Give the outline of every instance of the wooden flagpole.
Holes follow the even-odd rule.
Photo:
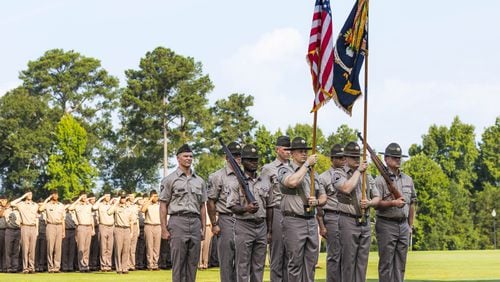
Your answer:
[[[365,64],[364,83],[364,109],[363,132],[363,161],[366,161],[367,153],[367,122],[368,100],[368,48],[366,48]],[[362,200],[366,200],[366,169],[362,175]],[[365,219],[364,215],[366,211],[363,208],[362,213],[362,221],[366,220]],[[367,35],[368,33],[368,25],[369,15],[367,15]],[[367,39],[366,46],[368,46],[368,34]],[[367,1],[367,9],[368,7],[369,1]],[[369,14],[369,8],[368,11]]]
[[[313,126],[312,146],[312,154],[316,154],[316,143],[317,115],[317,111],[318,110],[314,111]],[[311,184],[310,187],[310,198],[315,198],[315,193],[314,195],[315,189],[315,175],[314,166],[311,166],[310,175]]]

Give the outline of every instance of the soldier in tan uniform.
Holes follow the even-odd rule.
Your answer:
[[[114,231],[114,216],[108,214],[108,210],[112,207],[110,194],[105,194],[99,198],[93,206],[92,209],[98,213],[99,223],[99,232],[100,254],[100,267],[101,271],[106,272],[111,271],[112,263],[112,257],[114,237],[113,233]]]
[[[239,186],[238,181],[228,162],[223,168],[210,175],[208,179],[208,198],[207,209],[212,225],[212,234],[217,237],[217,248],[220,270],[220,278],[221,282],[232,282],[236,281],[235,266],[234,225],[235,221],[231,210],[227,208],[227,198],[233,186]],[[227,147],[237,162],[241,163],[241,147],[239,143],[235,142],[231,142]]]
[[[20,232],[21,219],[19,211],[8,203],[4,212],[4,217],[6,221],[5,244],[5,267],[7,272],[13,273],[18,272],[19,266],[20,244],[21,233]]]
[[[66,213],[64,205],[58,201],[59,197],[56,189],[51,190],[51,194],[42,204],[39,209],[43,213],[46,220],[47,255],[48,269],[49,273],[55,272],[56,273],[60,272],[62,251],[62,242],[65,236],[65,215]]]
[[[33,202],[32,197],[32,192],[27,192],[21,197],[12,201],[11,204],[13,207],[17,207],[19,211],[21,219],[21,241],[23,260],[23,273],[35,273],[35,255],[36,241],[38,233],[38,211],[39,207],[37,203]]]
[[[386,182],[382,176],[377,176],[375,183],[381,196],[381,200],[377,212],[377,217],[375,229],[377,236],[379,259],[378,272],[379,270],[379,280],[383,282],[400,282],[404,280],[405,269],[407,254],[410,243],[410,235],[412,231],[414,216],[414,211],[417,198],[412,178],[400,171],[401,162],[401,158],[406,156],[402,154],[401,147],[396,143],[391,143],[387,147],[384,153],[384,160],[389,171],[389,176],[403,197],[397,199],[390,193]]]
[[[272,202],[270,206],[273,208],[272,225],[272,233],[271,242],[269,242],[270,254],[270,277],[271,281],[275,282],[287,281],[287,269],[288,261],[284,246],[281,224],[283,217],[280,209],[280,205],[282,196],[280,189],[280,185],[278,181],[277,174],[279,168],[284,165],[288,165],[290,157],[290,150],[285,150],[291,146],[289,136],[281,136],[277,138],[275,150],[276,152],[276,159],[272,162],[263,166],[260,177],[263,182],[268,182],[267,186],[272,187]]]
[[[78,251],[78,264],[80,272],[89,272],[89,257],[90,253],[91,237],[95,234],[94,227],[94,218],[92,212],[92,205],[88,202],[86,193],[82,191],[80,197],[73,203],[67,208],[71,211],[75,210],[77,224],[76,233],[76,240]]]
[[[159,255],[160,253],[161,235],[160,209],[158,195],[156,191],[153,189],[150,193],[149,199],[145,199],[141,210],[144,215],[144,233],[146,248],[147,268],[150,270],[159,270],[158,265]]]
[[[108,215],[114,215],[115,226],[114,233],[114,253],[116,270],[118,274],[128,274],[129,268],[130,241],[132,238],[132,226],[135,216],[127,204],[127,194],[124,191],[120,194],[120,198],[115,198],[114,203],[108,211]]]
[[[42,213],[37,215],[38,219],[37,226],[38,234],[36,242],[35,255],[35,270],[38,272],[43,272],[47,270],[47,244],[46,229],[47,225],[46,216]],[[39,207],[43,204],[44,199],[39,199],[38,203]]]
[[[340,273],[340,236],[338,223],[339,219],[337,191],[334,187],[335,182],[338,178],[335,169],[341,169],[345,164],[344,149],[342,145],[336,143],[331,149],[330,153],[331,163],[331,167],[326,171],[320,175],[320,181],[325,189],[327,196],[327,202],[321,209],[323,215],[318,217],[318,220],[320,228],[320,234],[327,239],[327,281],[330,282],[342,281]]]
[[[360,162],[360,148],[358,144],[354,142],[349,142],[344,149],[344,155],[346,158],[346,165],[340,169],[335,169],[335,173],[334,187],[337,191],[339,218],[339,227],[341,247],[341,273],[342,281],[350,281],[357,282],[366,281],[366,275],[371,236],[371,230],[369,216],[369,207],[377,207],[379,200],[379,194],[370,175],[367,175],[367,180],[365,200],[363,200],[362,193],[362,174],[367,168],[367,161]]]
[[[281,185],[282,200],[280,208],[283,215],[282,228],[284,236],[285,247],[289,261],[287,270],[288,274],[288,281],[314,281],[315,269],[318,259],[319,238],[318,231],[318,227],[315,216],[315,207],[325,205],[327,198],[323,187],[320,183],[317,174],[315,177],[314,191],[315,195],[310,195],[311,178],[310,177],[310,167],[314,165],[317,161],[317,157],[315,154],[308,156],[308,151],[312,148],[307,146],[305,139],[301,137],[296,137],[292,140],[290,149],[292,160],[288,165],[280,167],[278,171],[278,180]]]
[[[209,259],[210,246],[213,235],[212,230],[212,225],[210,221],[209,216],[207,216],[206,219],[205,225],[206,225],[204,237],[205,238],[203,242],[201,243],[200,256],[199,266],[197,266],[201,269],[208,269]]]
[[[7,224],[6,220],[4,216],[5,210],[7,209],[7,205],[8,201],[6,196],[4,194],[0,194],[0,272],[5,272],[7,271],[6,266],[5,255],[6,257],[5,250],[5,234],[7,226]]]
[[[203,235],[205,232],[205,224],[200,224],[206,220],[205,203],[207,200],[206,185],[203,179],[192,171],[191,167],[193,159],[193,155],[190,147],[186,143],[177,150],[177,160],[179,165],[177,169],[162,180],[161,184],[160,209],[160,216],[162,232],[162,238],[166,239],[170,239],[173,268],[172,271],[172,281],[193,282],[196,280],[197,265],[199,261],[200,249],[200,244],[203,239]],[[167,215],[171,216],[167,221]]]
[[[92,214],[94,222],[94,235],[92,235],[90,248],[89,259],[89,267],[91,271],[99,270],[100,261],[100,257],[99,234],[99,215],[97,210],[92,210]],[[93,193],[89,193],[87,198],[89,203],[93,206],[96,202],[96,198]]]
[[[130,241],[130,248],[129,252],[130,252],[129,256],[128,269],[132,271],[135,270],[136,260],[136,249],[140,230],[139,229],[139,216],[140,206],[137,204],[138,198],[136,198],[134,193],[129,193],[127,196],[127,204],[131,210],[133,215],[132,230],[132,237]]]
[[[251,144],[246,144],[242,150],[242,162],[244,169],[244,174],[250,190],[254,197],[256,202],[250,202],[247,198],[241,187],[233,186],[227,200],[227,207],[233,211],[236,219],[235,224],[235,233],[236,281],[240,282],[255,281],[263,281],[264,268],[266,255],[268,231],[271,232],[272,216],[272,211],[270,195],[271,191],[271,186],[263,186],[269,184],[269,182],[263,182],[257,174],[258,162],[258,155],[257,148]]]
[[[70,204],[69,200],[65,200],[64,204],[65,210],[65,235],[62,242],[62,270],[66,272],[70,272],[74,271],[74,265],[76,245],[75,232],[77,224],[76,223],[76,215],[73,211],[68,210]]]

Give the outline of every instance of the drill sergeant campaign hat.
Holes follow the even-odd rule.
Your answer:
[[[343,155],[347,157],[359,157],[361,156],[360,152],[360,148],[358,144],[355,142],[350,142],[345,146],[344,150],[344,154]]]
[[[233,156],[241,156],[242,152],[242,148],[240,144],[237,142],[233,141],[227,145],[227,147]]]
[[[242,159],[257,159],[259,158],[258,151],[256,146],[251,144],[248,144],[244,146],[242,150]]]
[[[399,144],[392,142],[394,143],[391,143],[386,147],[385,152],[380,152],[378,153],[385,155],[383,156],[387,156],[399,158],[404,157],[408,157],[407,155],[403,155],[402,152],[402,150]]]
[[[340,158],[344,157],[344,149],[342,145],[340,144],[336,144],[332,146],[330,153],[330,157],[335,157]]]
[[[290,138],[287,136],[279,136],[276,141],[276,146],[285,147],[290,147],[291,145]]]
[[[296,137],[292,140],[291,145],[288,149],[287,147],[286,150],[297,150],[301,149],[310,150],[312,149],[312,147],[308,147],[305,139],[301,137]]]

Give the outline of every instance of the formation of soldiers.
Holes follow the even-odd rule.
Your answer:
[[[126,274],[132,270],[140,269],[159,270],[159,262],[164,262],[162,268],[167,268],[167,256],[160,257],[161,232],[158,193],[154,190],[140,197],[122,192],[116,198],[111,198],[110,194],[105,194],[97,200],[93,194],[82,193],[74,202],[60,203],[57,190],[52,190],[48,198],[37,203],[33,201],[31,191],[9,202],[5,196],[0,196],[0,268],[2,272],[14,273],[19,272],[25,273],[46,272],[52,273],[77,271],[84,272],[97,271],[108,272],[114,269],[120,274]]]
[[[172,269],[172,281],[195,281],[197,269],[208,267],[208,248],[215,250],[220,270],[220,281],[262,281],[267,251],[269,246],[271,281],[314,281],[321,235],[327,242],[327,281],[365,281],[371,238],[371,222],[375,221],[379,255],[379,281],[403,281],[413,222],[410,206],[416,204],[416,195],[412,179],[400,170],[402,151],[398,144],[390,143],[383,154],[392,181],[403,196],[396,199],[381,176],[374,178],[367,176],[365,195],[362,194],[362,175],[369,165],[361,159],[360,146],[353,141],[345,145],[337,144],[330,149],[331,168],[320,175],[311,176],[311,168],[317,163],[317,155],[309,155],[310,148],[304,138],[282,136],[276,139],[276,160],[258,169],[258,148],[250,143],[242,147],[238,142],[231,142],[227,147],[243,173],[243,179],[239,179],[232,166],[228,164],[208,177],[207,183],[192,170],[193,153],[186,143],[177,150],[178,168],[161,181],[159,196],[155,191],[141,197],[123,193],[113,200],[107,193],[96,201],[94,197],[83,194],[72,203],[59,204],[57,192],[53,191],[50,197],[38,204],[34,203],[29,192],[8,204],[5,198],[0,199],[0,242],[4,242],[1,263],[4,271],[29,273],[42,270],[53,272],[77,270],[84,272],[100,269],[105,272],[113,269],[124,274],[135,269],[159,270],[162,262],[170,261]],[[35,255],[46,257],[41,266],[35,263]],[[241,181],[247,182],[252,197],[242,188]],[[371,207],[376,209],[375,219],[369,218]],[[20,245],[22,245],[22,263],[19,262]],[[209,247],[212,235],[217,243]],[[314,179],[314,188],[311,193],[311,180]],[[43,238],[47,245],[38,242]]]

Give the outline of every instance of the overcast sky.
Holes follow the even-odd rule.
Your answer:
[[[209,96],[211,103],[232,93],[243,93],[255,96],[255,106],[250,110],[253,116],[270,130],[283,129],[298,122],[312,124],[312,116],[309,112],[313,101],[310,73],[305,59],[314,1],[293,0],[213,1],[194,0],[160,1],[89,0],[83,1],[20,1],[2,1],[0,5],[0,96],[19,84],[18,73],[26,68],[28,61],[37,59],[46,51],[53,48],[77,51],[83,55],[99,59],[104,67],[124,85],[124,69],[137,68],[141,56],[159,46],[165,46],[180,54],[193,57],[204,64],[204,72],[209,74],[216,88]],[[478,136],[500,116],[500,54],[499,50],[500,36],[500,1],[489,0],[477,1],[387,1],[370,2],[370,30],[368,132],[369,144],[382,151],[388,143],[395,141],[400,143],[406,153],[411,143],[421,143],[421,137],[432,124],[449,126],[457,114],[463,122],[475,125]],[[355,105],[351,118],[330,102],[318,112],[318,125],[327,135],[343,123],[362,131],[363,105],[360,99]],[[331,1],[334,31],[337,35],[355,1]]]

